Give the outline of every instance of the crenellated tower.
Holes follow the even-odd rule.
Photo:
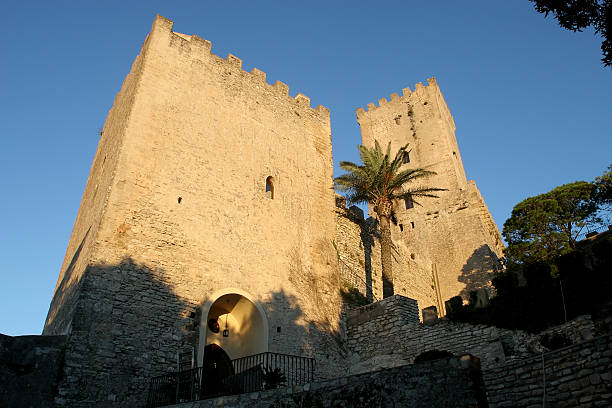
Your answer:
[[[246,73],[239,58],[230,55],[223,59],[211,53],[211,43],[199,37],[173,32],[173,22],[158,15],[107,117],[47,317],[44,334],[68,334],[65,367],[58,404],[69,406],[145,406],[149,378],[177,369],[177,357],[186,349],[194,366],[217,367],[205,357],[236,359],[264,351],[317,358],[318,378],[330,376],[343,364],[339,345],[341,304],[334,248],[331,239],[335,231],[332,152],[329,110],[322,106],[311,108],[309,98],[299,93],[293,98],[284,82],[266,83],[266,74],[256,68]]]
[[[362,144],[371,147],[376,139],[384,147],[390,142],[394,151],[407,144],[404,166],[433,170],[436,175],[423,181],[424,185],[448,189],[438,194],[439,198],[421,198],[418,204],[407,202],[396,202],[394,208],[394,227],[392,231],[394,240],[410,254],[411,263],[394,272],[395,280],[414,280],[414,270],[429,270],[433,286],[436,307],[444,312],[444,301],[460,293],[466,299],[471,291],[486,286],[497,269],[497,259],[502,255],[503,245],[499,232],[474,181],[467,181],[455,134],[455,124],[437,83],[434,78],[429,78],[427,86],[417,82],[414,92],[405,87],[401,97],[397,94],[379,100],[378,106],[373,103],[367,104],[367,111],[360,107],[356,112],[362,135]],[[412,292],[405,295],[418,299],[425,299],[428,295]],[[428,305],[420,302],[421,308]]]
[[[375,138],[385,145],[391,140],[392,152],[407,144],[408,157],[410,166],[426,168],[439,174],[433,179],[432,183],[443,183],[446,188],[452,190],[466,190],[467,182],[455,135],[455,123],[434,78],[430,78],[427,87],[417,82],[414,93],[408,88],[403,89],[402,98],[395,93],[390,96],[389,100],[381,98],[377,107],[373,102],[367,105],[367,112],[362,108],[357,109],[357,118],[361,128],[363,145],[373,145]]]

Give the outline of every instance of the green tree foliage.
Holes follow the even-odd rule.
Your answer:
[[[603,173],[603,175],[596,178],[593,183],[595,188],[595,194],[594,198],[596,203],[600,208],[600,210],[605,210],[609,211],[612,210],[612,163],[606,172]]]
[[[534,5],[537,12],[545,14],[546,18],[551,13],[562,28],[574,31],[581,31],[588,27],[593,27],[596,33],[602,36],[602,42],[601,47],[603,56],[602,61],[605,66],[612,66],[612,43],[608,37],[609,34],[612,29],[612,0],[530,0]]]
[[[580,181],[558,187],[547,193],[525,199],[515,206],[510,217],[504,224],[503,235],[508,245],[505,253],[510,265],[534,262],[545,261],[568,252],[575,247],[577,236],[589,225],[597,221],[596,213],[598,208],[593,199],[596,190],[592,183]]]
[[[390,225],[394,200],[412,200],[415,204],[419,204],[414,198],[421,197],[437,197],[434,193],[445,189],[417,186],[411,186],[414,182],[428,177],[436,173],[422,169],[409,169],[404,167],[402,161],[407,145],[399,149],[392,159],[391,152],[391,142],[384,153],[379,143],[375,140],[375,145],[372,149],[362,145],[358,146],[363,165],[345,161],[340,162],[340,167],[347,172],[336,178],[335,180],[337,190],[344,194],[349,204],[369,203],[379,219],[383,286],[383,297],[388,297],[394,295],[392,264],[392,247]]]

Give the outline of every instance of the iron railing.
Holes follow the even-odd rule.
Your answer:
[[[313,358],[267,352],[232,360],[233,372],[221,378],[211,378],[207,380],[202,367],[178,372],[169,373],[151,379],[147,403],[147,407],[157,407],[221,396],[252,392],[281,387],[305,384],[314,381],[315,362]]]
[[[147,407],[157,407],[179,403],[192,401],[200,399],[201,394],[202,374],[202,367],[183,371],[169,373],[151,379],[147,401]]]

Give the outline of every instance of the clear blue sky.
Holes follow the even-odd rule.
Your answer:
[[[267,73],[270,84],[279,79],[290,86],[290,94],[302,93],[331,110],[334,162],[358,159],[356,145],[361,141],[354,110],[435,75],[457,124],[457,136],[468,178],[475,179],[500,229],[516,202],[575,180],[592,180],[612,162],[612,71],[600,65],[600,41],[592,32],[574,33],[560,29],[554,20],[535,13],[529,1],[333,1],[283,2],[162,1],[7,1],[1,6],[3,21],[0,30],[0,216],[2,221],[0,239],[0,334],[40,334],[105,118],[157,13],[175,21],[174,31],[198,35],[212,42],[214,53],[224,57],[230,52],[242,59],[245,70],[256,67]]]

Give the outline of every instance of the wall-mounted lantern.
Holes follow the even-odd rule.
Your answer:
[[[229,313],[226,314],[225,328],[222,333],[223,337],[227,337],[229,336],[229,332],[227,324],[227,317]]]

